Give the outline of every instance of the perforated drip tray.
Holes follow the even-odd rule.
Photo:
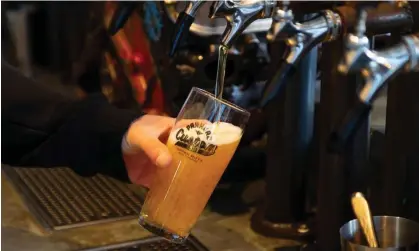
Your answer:
[[[131,190],[125,185],[111,178],[105,176],[99,175],[92,177],[81,177],[74,173],[71,169],[65,168],[21,168],[6,166],[1,167],[12,184],[22,196],[30,211],[45,228],[51,230],[59,230],[125,219],[129,219],[137,217],[140,212],[143,199],[140,195]]]
[[[209,251],[204,245],[200,243],[197,239],[192,236],[190,236],[184,244],[174,244],[167,241],[160,237],[152,237],[124,243],[105,246],[87,249],[81,250],[79,251]]]

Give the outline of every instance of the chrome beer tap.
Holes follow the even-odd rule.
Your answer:
[[[367,36],[365,36],[366,29],[366,25],[367,13],[363,8],[359,13],[358,22],[356,29],[356,34],[348,34],[346,44],[346,51],[343,58],[342,62],[338,65],[338,69],[341,73],[346,74],[350,72],[356,71],[361,69],[369,63],[368,61],[373,58],[369,57],[372,53],[369,49],[369,40]]]
[[[404,71],[419,71],[419,41],[418,34],[414,35],[404,36],[399,44],[384,50],[376,51],[369,49],[369,41],[365,35],[365,21],[367,17],[365,10],[361,10],[357,27],[356,34],[349,34],[347,38],[347,50],[341,63],[339,64],[338,69],[341,73],[346,74],[352,72],[360,72],[364,81],[364,85],[358,95],[356,103],[353,109],[345,115],[343,121],[339,124],[331,135],[329,147],[330,151],[343,151],[348,140],[356,131],[361,124],[369,115],[374,100],[379,92],[391,78]]]
[[[339,36],[342,23],[340,16],[336,13],[330,10],[322,11],[320,16],[302,23],[294,22],[294,18],[291,10],[288,10],[286,3],[283,9],[277,8],[277,9],[273,18],[273,24],[266,38],[271,41],[278,39],[284,40],[287,46],[287,50],[284,55],[280,66],[272,78],[268,81],[263,94],[261,102],[261,107],[265,106],[268,102],[278,94],[284,85],[287,79],[291,77],[295,71],[295,67],[303,56],[320,43],[334,40]]]
[[[235,41],[248,26],[253,22],[258,19],[262,19],[271,17],[276,3],[274,0],[223,0],[221,1],[215,1],[212,6],[209,16],[211,18],[215,18],[222,17],[227,21],[227,25],[225,30],[221,38],[221,44],[229,49]]]
[[[281,33],[285,26],[286,26],[293,22],[294,18],[294,17],[293,13],[291,9],[289,9],[289,1],[282,1],[282,8],[281,6],[277,6],[274,11],[272,18],[272,23],[271,27],[268,32],[266,37],[269,42],[272,42],[276,40],[282,33]]]
[[[175,28],[173,32],[169,54],[172,57],[176,52],[181,43],[186,37],[189,32],[189,30],[195,19],[196,14],[199,9],[205,2],[206,1],[200,0],[193,0],[195,1],[190,1],[184,11],[180,13],[178,17],[177,18]]]

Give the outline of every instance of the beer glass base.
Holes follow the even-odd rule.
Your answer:
[[[179,235],[168,230],[163,227],[153,223],[149,222],[144,216],[140,216],[139,219],[139,223],[143,228],[152,233],[155,235],[162,237],[174,243],[181,244],[185,242],[188,237],[189,236],[179,236]]]

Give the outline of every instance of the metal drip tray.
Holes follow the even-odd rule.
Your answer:
[[[171,243],[167,241],[160,237],[152,237],[134,241],[124,243],[105,246],[81,250],[84,251],[208,251],[208,249],[200,243],[197,239],[192,236],[190,236],[184,244],[177,244]]]
[[[51,230],[59,230],[125,219],[131,219],[137,217],[140,212],[143,199],[140,195],[136,194],[125,185],[111,178],[105,176],[99,175],[92,177],[81,177],[68,168],[16,168],[2,165],[2,169],[14,187],[16,188],[23,198],[30,211],[45,228]]]

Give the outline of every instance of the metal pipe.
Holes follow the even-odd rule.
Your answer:
[[[357,146],[354,141],[347,147],[347,151],[343,154],[338,155],[331,153],[327,150],[328,139],[333,126],[352,105],[356,92],[357,82],[355,76],[343,76],[337,71],[336,66],[339,62],[341,57],[343,45],[342,39],[322,45],[322,57],[320,61],[320,65],[322,73],[321,86],[321,93],[319,111],[320,120],[319,143],[320,147],[319,152],[319,173],[317,197],[318,202],[316,219],[317,225],[317,238],[316,240],[317,250],[326,250],[335,251],[340,250],[340,244],[339,229],[350,217],[351,210],[349,202],[350,194],[347,175],[352,165],[354,153],[358,150]]]
[[[271,128],[268,139],[268,162],[266,180],[267,184],[265,205],[252,217],[252,229],[265,235],[286,238],[301,238],[306,239],[314,236],[307,222],[307,214],[305,210],[306,194],[306,172],[311,163],[309,159],[310,151],[313,138],[315,93],[317,70],[317,60],[318,50],[315,46],[300,63],[298,68],[300,73],[293,83],[287,86],[283,96],[284,104],[282,111],[275,118],[276,122]],[[283,102],[276,99],[275,111],[278,109],[278,101]]]
[[[307,168],[309,164],[309,151],[313,138],[314,120],[315,91],[317,72],[317,55],[318,51],[315,43],[305,48],[304,58],[300,60],[301,54],[295,57],[299,60],[282,61],[280,70],[276,72],[278,79],[283,80],[281,88],[285,89],[285,96],[282,97],[285,101],[280,120],[281,125],[269,132],[268,143],[268,157],[266,197],[265,205],[253,216],[252,223],[253,229],[266,235],[295,238],[307,238],[313,235],[311,230],[306,221],[307,215],[305,210],[306,194],[305,184]],[[298,34],[299,30],[293,29],[294,25],[291,18],[282,23],[282,32],[294,39]],[[285,55],[289,56],[288,59],[292,58],[295,53],[294,47],[298,47],[303,40],[299,40],[298,43],[290,44],[286,49]],[[297,65],[300,72],[290,85],[285,85],[285,80],[291,79],[286,75],[297,70]],[[281,130],[280,135],[276,135],[275,130]],[[274,94],[275,102],[279,103]],[[277,151],[271,151],[272,146]],[[274,145],[279,145],[279,150]]]

